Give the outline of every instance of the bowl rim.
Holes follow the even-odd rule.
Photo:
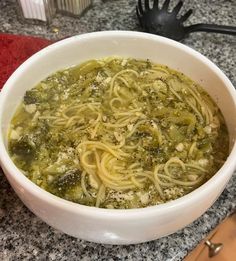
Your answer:
[[[0,127],[0,166],[9,173],[5,176],[9,175],[26,190],[36,197],[40,197],[42,201],[47,201],[49,204],[54,205],[61,209],[76,213],[82,213],[85,215],[96,214],[98,218],[106,218],[115,217],[121,219],[131,219],[135,217],[141,218],[145,218],[146,216],[155,215],[157,212],[166,213],[173,211],[181,205],[187,206],[192,203],[197,199],[197,195],[204,192],[207,188],[216,186],[216,184],[221,183],[225,175],[230,178],[236,166],[236,161],[233,159],[236,154],[236,144],[235,140],[229,155],[222,167],[205,183],[190,193],[179,198],[159,205],[156,205],[143,208],[127,209],[106,209],[88,206],[72,202],[56,196],[46,191],[38,186],[25,176],[15,165],[11,159],[4,144],[2,129]],[[197,51],[183,44],[167,38],[142,32],[126,31],[103,31],[101,32],[95,32],[72,36],[48,46],[33,55],[20,65],[10,77],[4,85],[0,94],[0,120],[1,122],[4,106],[6,102],[7,95],[12,88],[16,79],[22,75],[29,66],[37,61],[38,57],[45,55],[53,49],[78,41],[83,41],[92,40],[97,38],[117,36],[118,37],[146,39],[166,44],[186,53],[190,54],[199,60],[212,70],[222,81],[230,94],[236,108],[236,90],[225,74],[216,65],[203,55]]]

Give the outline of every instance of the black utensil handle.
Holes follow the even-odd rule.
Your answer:
[[[225,34],[236,35],[236,27],[232,26],[219,25],[211,24],[204,24],[198,23],[200,24],[196,24],[186,27],[187,34],[188,33],[203,31],[206,32],[211,32]]]

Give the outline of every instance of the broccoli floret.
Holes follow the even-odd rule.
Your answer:
[[[51,100],[57,90],[54,89],[56,88],[48,88],[46,91],[41,88],[37,86],[37,88],[34,88],[30,90],[27,90],[24,96],[24,102],[26,105],[31,104],[39,104],[43,102]],[[49,106],[49,104],[45,104],[48,106]]]
[[[37,91],[34,89],[26,91],[25,95],[24,96],[24,103],[27,104],[34,104],[38,102],[39,102],[40,98],[40,96],[39,96]]]
[[[70,170],[68,171],[64,174],[65,175],[59,177],[57,181],[57,183],[56,181],[58,187],[69,187],[77,184],[78,181],[79,183],[81,176],[81,172],[77,170]]]
[[[22,136],[19,140],[11,140],[9,145],[9,149],[11,153],[16,155],[22,158],[26,158],[27,160],[32,159],[33,159],[36,153],[36,148],[34,143],[27,134],[26,136]]]
[[[80,183],[81,179],[81,172],[78,170],[70,170],[66,172],[61,176],[60,174],[55,180],[54,180],[48,189],[51,193],[61,196],[63,196],[77,185]]]

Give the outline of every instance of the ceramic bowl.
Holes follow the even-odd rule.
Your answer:
[[[223,191],[235,168],[236,162],[236,147],[235,143],[236,131],[236,92],[230,81],[218,67],[201,54],[182,44],[165,38],[143,33],[123,31],[109,31],[103,32],[91,33],[72,37],[58,42],[38,52],[21,65],[12,75],[5,85],[0,95],[0,162],[5,175],[18,196],[32,212],[51,226],[70,235],[93,242],[113,244],[130,244],[148,241],[173,233],[191,223],[201,215],[210,207]],[[9,156],[7,149],[7,134],[9,127],[9,123],[26,90],[30,88],[50,74],[60,69],[80,63],[86,60],[113,55],[128,57],[146,59],[169,66],[182,72],[203,86],[219,106],[225,118],[230,137],[230,154],[223,166],[210,180],[194,191],[176,200],[160,205],[139,209],[121,210],[103,209],[85,206],[64,200],[45,191],[29,180],[14,164]]]

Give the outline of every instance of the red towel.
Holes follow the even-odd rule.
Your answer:
[[[28,58],[36,52],[52,43],[51,41],[45,39],[34,37],[29,36],[25,36],[6,34],[0,34],[0,90],[6,81],[15,70],[21,64]]]

